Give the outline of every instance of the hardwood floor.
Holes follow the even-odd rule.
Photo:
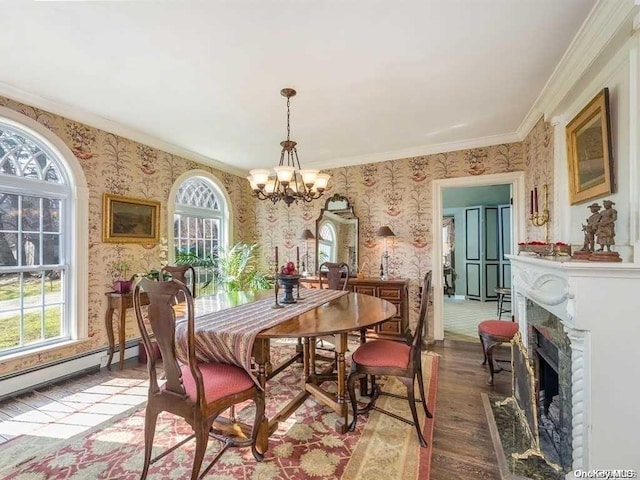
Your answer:
[[[508,394],[511,388],[511,374],[506,371],[495,375],[495,387],[487,387],[488,368],[481,365],[482,355],[479,343],[446,340],[431,347],[430,350],[440,355],[436,418],[434,432],[431,474],[431,480],[468,480],[499,479],[497,463],[480,396],[481,392]],[[74,413],[82,414],[84,421],[90,411],[95,411],[98,399],[95,395],[105,396],[102,407],[98,413],[105,414],[119,401],[112,395],[127,393],[125,403],[146,399],[146,389],[143,385],[146,378],[145,366],[135,363],[128,363],[123,373],[117,370],[88,374],[11,399],[0,403],[0,422],[22,421],[24,425],[13,425],[14,429],[4,429],[0,434],[0,444],[18,434],[28,432],[29,424],[33,423],[34,428],[42,428],[41,422],[50,423],[57,431],[73,422],[63,420]],[[121,385],[126,391],[105,390],[105,385],[118,385],[118,377],[129,378],[127,385]],[[509,349],[503,348],[500,352],[496,351],[497,358],[509,358]]]
[[[481,398],[481,392],[507,394],[511,392],[511,375],[508,371],[495,374],[495,386],[491,387],[486,384],[489,375],[487,366],[481,366],[483,357],[480,343],[444,340],[429,349],[441,355],[439,366],[437,404],[435,419],[431,473],[431,480],[479,480],[500,478],[495,453],[488,429],[486,417]],[[510,350],[503,347],[495,352],[496,358],[509,358]]]

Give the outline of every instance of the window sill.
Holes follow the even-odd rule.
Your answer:
[[[89,342],[90,338],[87,337],[82,339],[70,340],[54,344],[39,347],[6,355],[0,355],[0,361],[4,362],[18,360],[36,355],[55,351],[56,350],[67,348],[72,346],[81,345]]]

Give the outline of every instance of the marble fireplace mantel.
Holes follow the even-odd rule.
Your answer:
[[[525,300],[530,300],[559,318],[571,342],[572,439],[573,457],[573,468],[582,470],[628,468],[640,472],[640,456],[635,446],[640,428],[640,413],[636,403],[640,397],[640,284],[640,263],[607,263],[574,261],[569,257],[556,257],[544,258],[509,255],[511,261],[514,311],[526,345],[529,335]],[[569,474],[567,478],[576,478]]]

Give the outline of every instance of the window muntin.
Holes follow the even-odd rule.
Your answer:
[[[178,187],[174,198],[173,231],[174,252],[191,253],[203,258],[216,256],[221,246],[225,246],[225,231],[228,227],[226,223],[228,216],[227,205],[224,197],[218,186],[208,179],[201,176],[194,176],[186,179]],[[198,288],[211,280],[211,269],[197,268],[196,272]],[[207,293],[213,288],[212,284],[206,292],[199,290],[198,294]]]
[[[69,301],[67,284],[69,267],[67,218],[71,194],[71,190],[64,167],[60,161],[45,144],[14,127],[0,122],[0,299],[0,358],[5,355],[70,339],[71,330],[69,310],[67,306]]]
[[[336,234],[335,227],[330,222],[326,222],[320,225],[318,244],[319,258],[319,264],[326,262],[336,262]]]

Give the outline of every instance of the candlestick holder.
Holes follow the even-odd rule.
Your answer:
[[[547,184],[542,185],[543,197],[542,209],[540,212],[537,208],[537,197],[535,200],[535,212],[533,208],[531,213],[530,220],[533,226],[538,227],[544,227],[544,241],[549,244],[549,230],[548,225],[550,218],[548,207],[548,188]]]
[[[297,282],[296,287],[296,300],[302,300],[301,296],[300,295],[300,284],[301,283]],[[299,255],[297,258],[296,267],[296,271],[299,272],[300,272],[300,268]]]
[[[279,286],[279,273],[277,256],[276,255],[274,274],[274,288],[275,296],[274,303],[271,308],[276,309],[280,308],[284,308],[284,306],[280,304],[279,304],[278,300]]]

